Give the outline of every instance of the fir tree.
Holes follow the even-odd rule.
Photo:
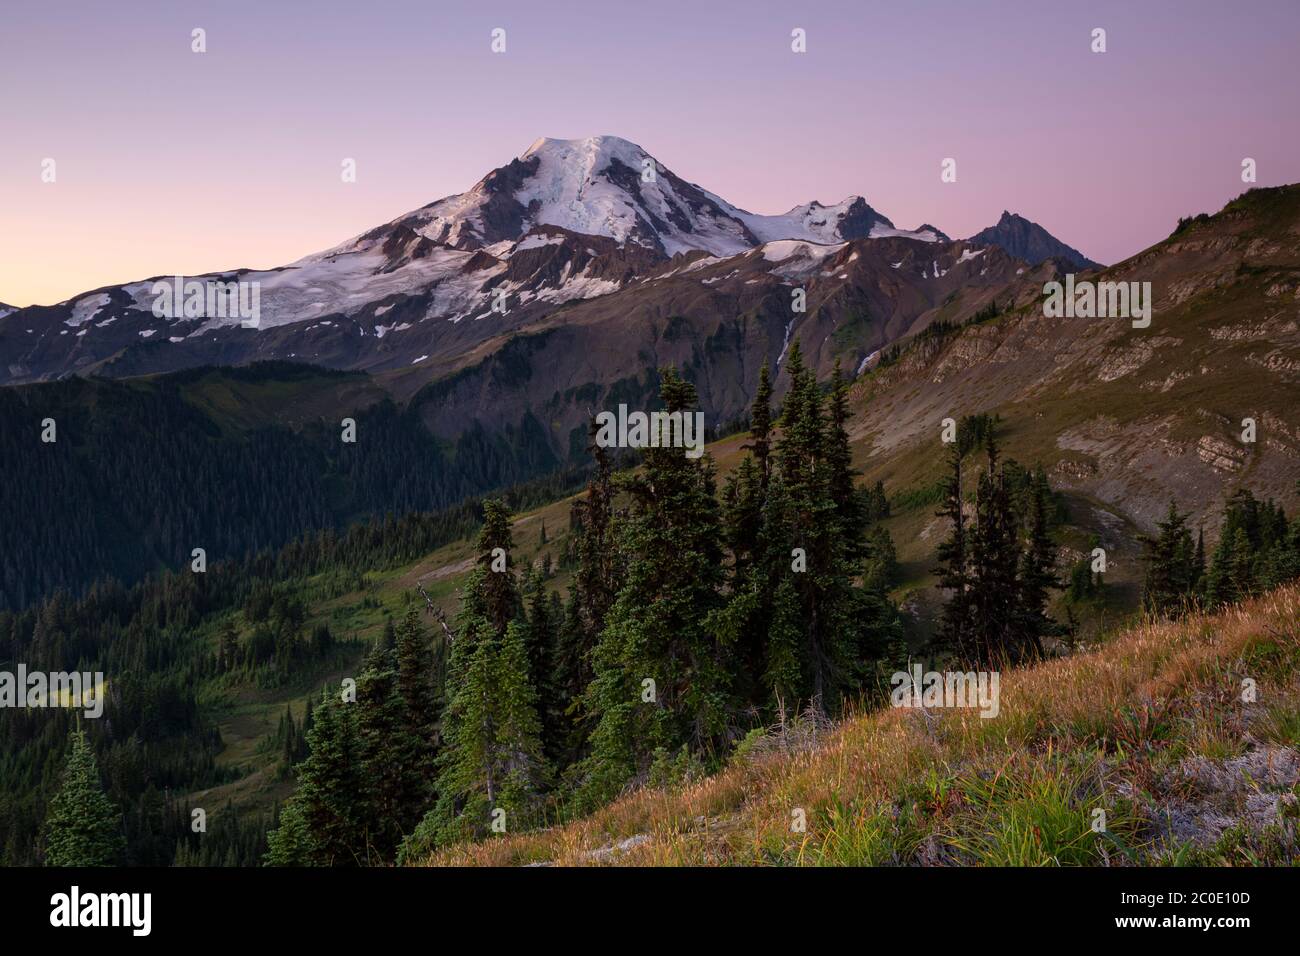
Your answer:
[[[772,415],[771,402],[773,393],[768,365],[765,360],[760,369],[759,382],[750,412],[750,443],[746,446],[752,453],[757,469],[758,479],[761,489],[765,491],[771,473],[770,456],[771,449]]]
[[[838,430],[833,417],[828,424],[815,376],[804,364],[798,339],[791,343],[786,366],[791,383],[781,415],[782,433],[777,449],[780,487],[773,499],[781,504],[771,515],[782,527],[769,535],[773,545],[786,553],[782,574],[789,574],[796,590],[804,625],[799,664],[808,681],[797,696],[808,701],[816,708],[825,712],[835,705],[840,692],[853,682],[857,644],[857,623],[852,619],[850,585],[853,558],[860,552],[860,542],[851,539],[855,529],[843,526],[841,509],[833,489],[843,490],[846,479],[851,489],[851,477],[837,474],[848,462],[841,457],[837,462]],[[790,557],[797,548],[806,560],[806,571],[795,570]]]
[[[597,466],[583,497],[574,503],[571,524],[578,529],[578,567],[573,583],[582,630],[578,648],[574,649],[575,678],[580,688],[585,689],[592,676],[589,654],[604,626],[606,617],[622,583],[622,569],[613,534],[614,492],[611,464],[608,453],[596,440],[597,429],[594,418],[590,425],[589,449]]]
[[[218,673],[225,673],[234,669],[238,662],[238,636],[232,620],[227,618],[223,623],[219,632],[219,641],[217,663]]]
[[[547,592],[544,578],[539,569],[534,568],[529,571],[524,584],[525,623],[523,629],[528,666],[526,675],[537,696],[537,710],[542,723],[542,738],[548,758],[554,760],[561,756],[566,742],[564,738],[564,711],[568,703],[557,683],[556,663],[559,649],[563,610],[556,594]]]
[[[501,503],[489,502],[479,542],[480,560],[465,591],[448,669],[449,702],[442,718],[443,749],[438,761],[437,802],[403,844],[398,860],[410,859],[444,843],[486,835],[494,811],[503,810],[511,830],[522,829],[538,821],[541,795],[549,779],[549,769],[542,750],[540,722],[525,635],[526,627],[509,558],[509,514]],[[506,551],[504,565],[494,551],[497,547]]]
[[[833,370],[831,391],[829,397],[825,460],[827,471],[827,492],[836,509],[838,520],[838,531],[848,546],[847,557],[854,561],[862,556],[867,519],[860,498],[855,489],[852,455],[847,426],[849,416],[848,401],[848,386],[843,377],[838,359]]]
[[[1239,602],[1254,591],[1254,552],[1251,546],[1247,528],[1240,524],[1234,525],[1225,524],[1219,543],[1215,550],[1206,580],[1205,597],[1210,606]]]
[[[513,570],[511,524],[509,511],[501,501],[490,499],[483,503],[484,518],[477,545],[481,575],[475,585],[479,590],[483,616],[495,634],[503,636],[506,626],[519,615],[521,608],[518,586]]]
[[[676,754],[684,745],[703,752],[716,746],[726,727],[729,708],[727,649],[717,645],[705,621],[721,604],[722,571],[719,517],[711,458],[688,459],[682,449],[663,446],[645,449],[642,470],[625,481],[632,504],[621,526],[620,549],[628,557],[626,580],[613,605],[593,654],[595,675],[585,699],[597,722],[591,738],[592,753],[583,766],[580,802],[590,806],[605,802],[629,782],[647,771],[657,748]],[[671,368],[661,371],[661,398],[666,411],[688,413],[696,403],[695,389]],[[653,700],[643,701],[647,681],[653,681]]]
[[[309,738],[310,753],[298,768],[299,788],[284,809],[292,823],[299,819],[307,836],[308,851],[303,862],[323,866],[349,866],[366,862],[368,855],[365,829],[360,746],[356,705],[342,702],[338,694],[327,693],[317,711]],[[281,843],[282,847],[299,844],[299,835],[286,834]]]
[[[1195,574],[1194,547],[1186,523],[1187,515],[1178,513],[1175,503],[1171,500],[1166,518],[1158,524],[1156,537],[1144,539],[1147,550],[1147,566],[1143,591],[1143,603],[1150,612],[1160,615],[1179,613],[1187,609],[1193,598],[1193,582]]]
[[[358,750],[363,777],[368,783],[365,792],[364,818],[366,825],[366,844],[378,862],[391,860],[404,834],[416,824],[427,809],[429,785],[422,767],[411,758],[423,742],[419,738],[411,739],[410,715],[399,688],[396,654],[379,640],[368,655],[357,684]]]
[[[83,731],[77,729],[69,735],[70,748],[64,769],[61,786],[49,805],[44,827],[45,861],[48,866],[112,866],[121,864],[125,848],[121,814],[102,790],[94,754]]]
[[[1014,624],[1020,605],[1018,574],[1020,558],[1016,523],[1007,491],[1005,477],[1000,468],[995,440],[990,432],[986,437],[987,470],[981,474],[977,485],[975,521],[970,537],[970,594],[972,609],[970,624],[972,657],[969,663],[994,667],[1023,658],[1025,649],[1020,643]]]
[[[1062,587],[1055,570],[1055,548],[1050,538],[1047,500],[1049,493],[1045,475],[1040,470],[1036,471],[1033,483],[1027,545],[1021,557],[1018,604],[1015,622],[1019,632],[1018,639],[1022,651],[1032,650],[1035,655],[1041,657],[1043,653],[1043,638],[1059,633],[1058,625],[1047,613],[1049,591]]]
[[[944,606],[938,635],[940,646],[961,659],[966,659],[975,652],[971,645],[972,613],[966,519],[963,498],[963,456],[958,445],[953,442],[948,453],[950,470],[944,485],[943,505],[935,515],[949,519],[952,523],[951,535],[938,546],[937,556],[940,563],[936,570],[939,587],[949,592],[949,597]]]
[[[528,679],[528,660],[521,623],[512,621],[501,640],[490,636],[479,641],[458,670],[461,681],[450,705],[444,756],[438,782],[439,799],[407,845],[403,857],[453,841],[480,838],[488,833],[494,811],[504,811],[509,830],[521,830],[538,823],[542,795],[550,773],[542,750],[541,724],[536,712],[536,698]]]
[[[314,846],[304,816],[301,802],[291,799],[278,814],[277,826],[267,834],[267,850],[263,858],[263,865],[274,867],[292,867],[313,865]]]
[[[435,772],[435,740],[436,712],[435,663],[433,648],[421,621],[419,608],[413,601],[407,608],[402,624],[397,633],[396,656],[396,688],[402,704],[403,732],[400,742],[402,749],[400,757],[406,769],[420,781],[417,793],[410,794],[410,798],[420,810],[416,818],[422,815],[423,805],[429,796]]]

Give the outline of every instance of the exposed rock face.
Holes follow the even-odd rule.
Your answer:
[[[1058,258],[1078,269],[1096,268],[1098,264],[1089,259],[1077,250],[1059,241],[1039,225],[1016,214],[1004,211],[997,224],[987,228],[971,237],[968,242],[977,247],[985,244],[999,246],[1014,256],[1036,265],[1050,258]]]
[[[1152,281],[1156,304],[1149,329],[1133,329],[1126,320],[1046,319],[1031,305],[989,323],[971,326],[912,349],[862,385],[865,408],[854,424],[855,436],[871,447],[866,460],[890,463],[865,470],[867,479],[907,473],[911,459],[927,460],[937,421],[988,411],[1006,420],[1007,453],[1026,461],[1041,461],[1052,473],[1054,484],[1108,505],[1142,530],[1151,530],[1173,500],[1212,534],[1225,496],[1241,486],[1295,507],[1300,453],[1300,308],[1287,291],[1300,275],[1300,241],[1282,241],[1300,222],[1300,186],[1250,192],[1216,216],[1100,274],[1099,280]],[[1160,294],[1175,281],[1194,292],[1185,299]],[[1256,422],[1254,442],[1244,424],[1248,417]]]

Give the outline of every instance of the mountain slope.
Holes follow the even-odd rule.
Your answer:
[[[821,730],[795,721],[750,744],[726,771],[678,787],[644,788],[575,823],[446,849],[421,862],[430,865],[925,865],[1283,864],[1294,860],[1300,755],[1294,729],[1300,717],[1300,691],[1293,678],[1300,656],[1294,625],[1300,614],[1300,589],[1293,585],[1224,612],[1173,622],[1136,625],[1086,653],[1001,674],[998,716],[986,719],[974,710],[880,709]],[[1258,704],[1240,702],[1243,660],[1262,689]],[[1106,834],[1092,832],[1097,809],[1105,810]]]
[[[1023,462],[1040,461],[1051,470],[1052,483],[1103,504],[1115,516],[1149,532],[1172,498],[1197,521],[1215,513],[1224,495],[1241,486],[1293,503],[1300,464],[1300,186],[1250,191],[1211,217],[1183,229],[1135,257],[1102,270],[1097,280],[1150,281],[1155,298],[1150,328],[1135,329],[1127,319],[1043,318],[1041,293],[1002,316],[917,342],[894,363],[858,383],[864,413],[853,424],[867,477],[900,487],[925,488],[934,480],[932,462],[942,418],[995,412],[1005,420],[1008,451]],[[1255,442],[1242,440],[1246,418],[1256,422]]]

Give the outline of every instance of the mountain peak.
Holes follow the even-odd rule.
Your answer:
[[[1093,268],[1099,266],[1076,249],[1063,243],[1038,224],[1018,214],[1004,210],[996,224],[985,229],[965,240],[973,245],[991,245],[1000,247],[1010,254],[1035,266],[1048,258],[1061,258],[1077,268]]]
[[[638,167],[645,158],[653,158],[638,145],[620,137],[608,134],[580,139],[566,139],[543,137],[536,139],[521,156],[522,161],[535,156],[552,157],[563,163],[571,163],[589,173],[599,172],[614,158],[625,164],[637,163]]]
[[[388,228],[403,227],[428,241],[464,250],[505,248],[539,227],[552,226],[577,234],[611,238],[620,245],[635,244],[669,257],[696,250],[723,257],[738,254],[765,242],[788,239],[826,244],[879,235],[900,235],[888,218],[871,208],[861,196],[852,195],[831,206],[816,200],[773,216],[750,213],[677,176],[635,142],[608,134],[576,139],[540,137],[514,161],[489,173],[468,192],[440,200],[395,221]],[[361,238],[372,243],[383,238],[378,230]]]

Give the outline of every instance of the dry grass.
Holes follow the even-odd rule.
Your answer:
[[[432,865],[501,865],[1006,864],[1010,865],[1276,861],[1296,852],[1288,818],[1295,808],[1295,782],[1284,776],[1266,788],[1245,774],[1247,793],[1215,792],[1213,804],[1186,765],[1224,767],[1248,751],[1268,762],[1299,749],[1296,666],[1300,661],[1300,587],[1292,585],[1219,614],[1138,625],[1087,652],[1001,675],[1000,714],[987,720],[974,711],[885,709],[846,719],[811,749],[791,753],[776,747],[751,754],[716,775],[674,789],[637,791],[584,819],[550,829],[443,849],[426,862]],[[1259,703],[1241,702],[1244,678],[1257,682]],[[1098,808],[1106,812],[1106,834],[1090,829]],[[1255,832],[1278,816],[1285,832]],[[806,831],[792,826],[798,810],[806,820]]]

